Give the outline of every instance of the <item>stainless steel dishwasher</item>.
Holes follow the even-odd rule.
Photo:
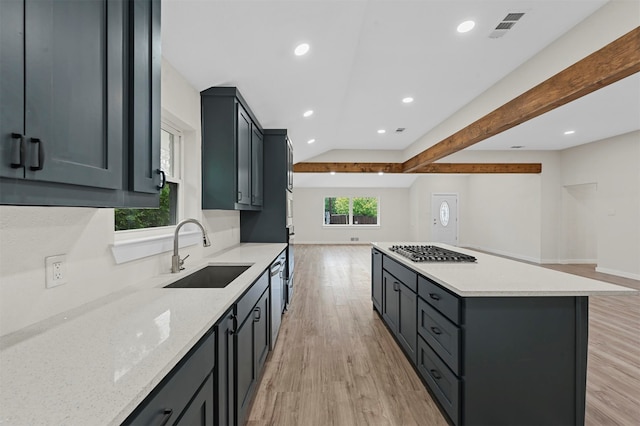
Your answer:
[[[284,291],[285,281],[286,251],[283,251],[273,263],[270,268],[270,284],[271,306],[270,312],[271,318],[271,331],[270,348],[272,351],[275,346],[281,322],[283,309],[282,298],[282,292]]]

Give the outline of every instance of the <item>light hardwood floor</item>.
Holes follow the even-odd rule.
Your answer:
[[[370,296],[370,247],[365,245],[296,245],[295,295],[291,308],[284,316],[276,348],[268,359],[248,420],[249,426],[268,425],[447,425],[431,397],[372,307]],[[640,297],[591,297],[590,302],[590,322],[586,425],[637,425],[640,418]],[[640,281],[631,280],[595,273],[593,266],[553,265],[552,268],[608,281],[640,289]]]

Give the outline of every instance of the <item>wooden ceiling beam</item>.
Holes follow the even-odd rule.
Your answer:
[[[419,167],[409,173],[441,173],[460,174],[505,173],[536,174],[541,173],[542,167],[541,163],[432,163]],[[294,164],[294,172],[301,173],[325,173],[329,172],[346,173],[377,173],[381,171],[385,173],[404,173],[402,167],[402,163],[355,163],[308,162]]]
[[[412,172],[424,166],[518,125],[640,71],[640,26],[597,51],[579,61],[471,124],[413,157],[403,163],[404,172]]]

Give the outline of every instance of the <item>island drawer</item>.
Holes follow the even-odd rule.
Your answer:
[[[240,326],[253,310],[256,304],[264,292],[268,288],[269,282],[269,274],[266,270],[252,285],[247,291],[237,302],[236,312],[238,323]]]
[[[383,268],[399,280],[415,293],[417,293],[417,274],[413,271],[409,269],[401,264],[391,259],[387,256],[383,256]]]
[[[432,392],[451,419],[454,425],[460,424],[459,419],[460,404],[461,382],[448,368],[422,338],[418,335],[418,343],[417,364],[418,370]]]
[[[418,332],[431,347],[450,368],[456,375],[460,375],[460,360],[459,353],[461,334],[460,329],[452,323],[422,299],[418,299]]]
[[[424,277],[420,276],[418,278],[418,292],[419,296],[436,309],[455,324],[460,324],[460,300],[453,294],[445,290],[439,285]]]

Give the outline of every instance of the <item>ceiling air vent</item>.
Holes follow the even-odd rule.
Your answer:
[[[405,128],[400,127],[395,130],[396,133],[401,133],[405,131]]]
[[[494,30],[489,34],[489,38],[500,38],[504,36],[508,30],[510,30],[516,23],[519,20],[524,16],[524,13],[508,13],[502,21],[498,23]]]

